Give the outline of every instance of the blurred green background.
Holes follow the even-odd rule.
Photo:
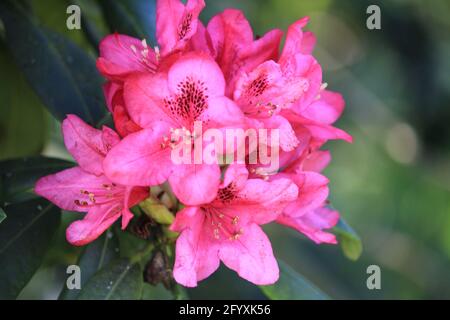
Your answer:
[[[355,143],[331,142],[325,146],[332,151],[333,161],[324,173],[330,178],[331,202],[362,237],[364,252],[356,263],[345,258],[338,246],[318,246],[295,232],[278,226],[267,226],[276,256],[283,259],[333,298],[370,299],[450,299],[450,19],[450,2],[443,0],[424,1],[414,0],[369,1],[361,0],[206,0],[207,6],[201,17],[205,21],[221,10],[230,7],[242,9],[254,28],[255,34],[260,35],[272,28],[286,28],[302,16],[310,16],[311,21],[307,29],[315,33],[318,40],[315,54],[324,69],[324,77],[329,89],[341,92],[346,99],[346,110],[337,125],[353,135]],[[58,124],[47,112],[11,60],[3,42],[0,42],[0,109],[0,159],[39,154],[69,159],[63,147]],[[56,298],[65,281],[67,264],[74,261],[78,250],[67,245],[62,227],[43,266],[21,294],[20,298]],[[232,271],[222,269],[188,293],[193,298],[265,298],[257,288],[239,279]],[[31,0],[30,4],[41,24],[72,39],[95,56],[96,52],[83,31],[66,30],[66,1],[52,0]],[[95,22],[98,38],[109,33],[99,1],[81,0],[69,2],[81,5],[83,16]],[[381,30],[367,30],[366,25],[366,7],[376,3],[381,9]],[[367,267],[373,264],[381,266],[382,290],[367,290]],[[65,217],[66,223],[77,217],[68,213]],[[148,16],[149,25],[154,24],[154,17]]]

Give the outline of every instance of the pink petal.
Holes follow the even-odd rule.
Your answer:
[[[134,216],[132,212],[128,209],[136,205],[145,199],[149,196],[149,187],[127,187],[125,191],[123,204],[122,221],[121,220],[122,226],[122,231],[126,228],[129,222]]]
[[[291,122],[296,124],[300,125],[308,130],[313,138],[322,141],[332,140],[337,139],[341,139],[350,143],[353,141],[352,137],[348,134],[342,130],[327,124],[323,124],[318,122],[301,116],[290,112],[286,112],[282,114]]]
[[[310,105],[302,111],[302,115],[309,119],[325,124],[331,124],[335,122],[340,116],[344,110],[345,102],[341,94],[325,90],[320,93],[320,99]]]
[[[116,132],[110,128],[103,125],[102,130],[102,136],[103,146],[106,153],[110,151],[109,150],[120,142],[120,138]]]
[[[167,75],[163,73],[159,73],[155,75],[146,74],[129,77],[124,87],[124,98],[127,108],[128,113],[133,121],[143,128],[151,128],[155,122],[173,122],[165,109],[165,98],[170,97],[170,93],[167,82]]]
[[[346,141],[350,143],[354,142],[353,141],[353,137],[348,134],[344,131],[338,128],[328,125],[324,125],[316,123],[312,121],[304,121],[303,126],[309,130],[314,138],[320,140],[324,141],[331,140],[335,140],[337,139]]]
[[[213,49],[210,36],[206,29],[206,28],[201,21],[198,21],[197,26],[197,32],[192,36],[190,40],[190,44],[192,51],[201,52],[208,54],[213,57],[215,56],[214,49]]]
[[[220,167],[216,164],[182,164],[173,166],[173,172],[168,179],[173,192],[180,201],[181,202],[186,205],[199,205],[209,203],[215,199],[220,182]]]
[[[125,137],[130,134],[139,131],[143,129],[132,120],[131,119],[127,111],[123,105],[116,105],[114,109],[113,116],[114,124],[117,131],[122,137]]]
[[[120,93],[123,89],[123,85],[113,82],[107,82],[102,87],[104,95],[108,110],[112,113],[114,108],[113,109],[114,104],[113,102],[114,98],[119,91]]]
[[[318,150],[314,152],[307,156],[303,163],[303,170],[306,171],[322,172],[331,160],[331,155],[329,151],[324,151]]]
[[[229,204],[224,205],[234,211],[240,216],[240,221],[245,224],[245,220],[260,224],[264,224],[275,220],[287,205],[296,199],[298,195],[298,187],[289,179],[285,178],[281,178],[271,181],[265,181],[261,179],[248,179],[245,183],[242,189],[236,192],[236,198]]]
[[[114,82],[107,82],[103,87],[104,94],[108,109],[113,115],[114,124],[115,128],[120,135],[120,136],[124,137],[131,133],[141,130],[142,128],[138,126],[135,122],[131,120],[127,110],[125,107],[125,103],[123,95],[123,84],[118,84]]]
[[[64,137],[64,141],[67,149],[82,168],[87,171],[94,174],[99,175],[103,173],[102,162],[108,150],[105,147],[103,140],[103,132],[90,126],[78,117],[74,115],[68,115],[62,124],[62,128]]]
[[[100,42],[100,56],[97,61],[97,66],[100,72],[107,78],[118,80],[122,80],[129,74],[133,72],[153,72],[156,68],[156,61],[155,54],[152,48],[144,47],[142,41],[138,39],[124,35],[116,34],[105,36],[105,38]]]
[[[225,74],[230,67],[233,61],[236,48],[234,47],[237,45],[244,45],[253,42],[253,33],[250,24],[241,11],[234,9],[227,9],[218,14],[211,19],[207,26],[207,30],[211,38],[213,48],[216,55],[215,57]]]
[[[282,35],[281,30],[272,30],[256,41],[253,41],[253,33],[249,23],[241,11],[233,9],[228,9],[212,18],[207,27],[208,32],[210,36],[216,59],[222,70],[227,81],[227,95],[231,96],[234,90],[235,83],[240,72],[245,71],[249,71],[255,68],[266,60],[277,59],[279,45]]]
[[[287,206],[284,210],[285,215],[296,217],[303,215],[308,212],[316,209],[322,206],[329,194],[328,185],[329,180],[324,176],[315,172],[300,172],[296,174],[289,174],[288,177],[298,186],[298,198]]]
[[[312,54],[312,53],[317,42],[317,40],[314,34],[313,33],[308,31],[303,34],[302,43],[300,50],[301,53],[309,55]]]
[[[280,59],[280,63],[283,64],[290,57],[294,56],[299,53],[311,54],[313,48],[315,43],[315,38],[313,34],[309,32],[305,33],[302,30],[306,25],[309,21],[309,17],[304,17],[289,26],[287,33],[286,39],[282,53]]]
[[[206,93],[209,98],[220,96],[223,96],[225,88],[225,81],[221,70],[215,61],[205,54],[193,53],[185,55],[176,62],[169,70],[168,77],[169,90],[173,93],[179,92],[181,84],[196,82],[199,83],[203,83],[203,87],[206,88]]]
[[[81,199],[81,190],[89,190],[102,188],[103,184],[109,184],[110,182],[104,175],[98,176],[89,173],[83,170],[79,167],[74,167],[54,174],[43,177],[36,182],[35,189],[35,193],[47,199],[55,204],[62,209],[72,211],[88,211],[88,207],[77,205],[75,201]]]
[[[82,220],[72,222],[66,231],[66,239],[73,245],[80,246],[85,245],[95,240],[119,218],[121,214],[121,208],[116,206],[107,205],[97,206],[92,207]]]
[[[223,188],[229,186],[232,182],[234,187],[238,190],[240,190],[245,187],[245,183],[248,179],[248,171],[245,165],[241,164],[232,163],[228,167],[225,172],[223,182],[220,187]]]
[[[163,183],[168,177],[172,170],[172,162],[170,157],[171,149],[161,147],[164,135],[168,136],[169,129],[162,123],[160,123],[152,129],[145,129],[127,136],[115,147],[109,152],[103,163],[105,174],[113,181],[119,184],[130,186],[150,186]]]
[[[206,126],[212,128],[216,129],[233,128],[242,128],[244,123],[245,119],[244,115],[241,110],[234,102],[234,101],[226,97],[217,97],[215,98],[210,98],[208,102],[208,107],[201,115],[198,120],[202,120]]]
[[[276,115],[270,118],[263,120],[264,126],[266,129],[277,129],[279,132],[279,145],[283,151],[287,151],[288,152],[294,150],[298,146],[299,142],[293,129],[290,124],[288,120],[281,116]],[[268,137],[268,142],[271,142],[272,138]],[[267,132],[270,133],[270,130]]]
[[[236,240],[227,240],[221,242],[219,254],[220,258],[227,267],[237,272],[239,276],[257,285],[267,285],[275,283],[278,279],[279,275],[279,271],[277,263],[273,255],[272,248],[269,240],[260,227],[255,224],[250,224],[242,229],[242,235]]]
[[[337,211],[331,210],[325,207],[324,207],[311,211],[300,217],[293,217],[282,214],[277,220],[277,222],[292,228],[304,234],[316,243],[323,243],[336,244],[337,242],[336,238],[333,234],[323,231],[323,229],[328,229],[334,227],[337,223],[339,219],[339,214]]]
[[[282,66],[285,75],[294,81],[294,83],[301,83],[301,89],[303,92],[299,99],[293,104],[292,109],[301,115],[302,110],[311,104],[318,96],[320,92],[322,84],[322,69],[320,65],[314,57],[309,55],[298,54],[290,57]]]
[[[276,29],[271,31],[270,31],[250,45],[242,48],[238,53],[237,59],[233,63],[231,69],[226,77],[228,79],[226,93],[230,96],[232,95],[235,89],[235,84],[241,72],[247,72],[255,68],[262,63],[269,60],[278,60],[278,55],[280,42],[283,34],[281,30]]]
[[[181,284],[188,287],[193,287],[197,286],[197,282],[206,278],[214,272],[219,267],[220,261],[218,255],[218,250],[217,243],[210,239],[203,229],[205,221],[203,212],[197,208],[193,207],[188,207],[177,213],[175,220],[172,226],[172,230],[181,231],[176,243],[176,256],[173,274],[176,281]]]
[[[156,28],[157,40],[163,56],[175,50],[182,49],[188,41],[197,31],[198,17],[205,5],[204,0],[188,0],[186,6],[179,0],[157,0]]]

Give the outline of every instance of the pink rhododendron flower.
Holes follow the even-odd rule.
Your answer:
[[[190,53],[177,60],[168,71],[155,74],[138,75],[129,79],[125,86],[124,95],[131,118],[140,126],[145,129],[128,136],[107,156],[104,164],[106,175],[116,182],[127,185],[159,185],[168,179],[175,194],[184,204],[194,205],[207,202],[215,198],[220,178],[219,164],[175,164],[171,158],[172,150],[177,144],[184,143],[184,140],[170,141],[171,131],[178,130],[190,136],[194,131],[194,121],[203,121],[205,128],[219,128],[239,125],[243,117],[242,113],[233,101],[224,96],[225,82],[221,71],[213,59],[203,54]]]
[[[56,173],[42,178],[36,183],[35,192],[41,196],[46,198],[64,210],[87,212],[83,219],[72,223],[66,231],[67,240],[74,245],[84,245],[94,240],[99,236],[118,219],[122,216],[122,228],[125,228],[133,215],[128,209],[148,196],[148,188],[117,185],[109,180],[103,173],[102,163],[105,156],[114,145],[118,143],[120,139],[114,131],[106,127],[101,130],[92,128],[74,115],[68,115],[62,126],[66,146],[68,150],[77,161],[79,166]]]
[[[162,56],[165,56],[177,50],[183,50],[188,43],[191,37],[194,36],[197,31],[197,25],[199,24],[198,17],[205,4],[204,0],[188,0],[185,6],[180,0],[168,0],[164,1],[157,1],[156,29],[157,39]]]
[[[345,103],[341,94],[327,90],[322,78],[322,67],[312,54],[317,39],[312,33],[303,30],[309,19],[303,18],[289,25],[284,46],[280,51],[283,32],[277,28],[256,39],[249,23],[241,11],[228,8],[204,24],[198,18],[206,3],[202,0],[157,0],[156,27],[156,43],[152,46],[144,40],[118,34],[109,35],[101,41],[97,68],[107,81],[103,87],[106,105],[113,118],[115,130],[104,127],[100,130],[92,128],[75,116],[69,115],[63,123],[65,145],[80,166],[40,179],[36,185],[36,192],[66,210],[88,212],[83,220],[74,222],[67,230],[67,240],[76,245],[83,245],[93,240],[121,217],[123,229],[134,215],[128,209],[148,197],[148,188],[168,182],[171,194],[181,205],[170,209],[177,212],[171,230],[178,232],[173,273],[175,280],[183,285],[192,287],[213,273],[221,262],[247,280],[259,285],[272,284],[278,279],[278,268],[270,242],[260,226],[269,223],[278,223],[297,230],[316,243],[337,243],[335,236],[327,230],[335,226],[340,214],[328,207],[328,180],[321,172],[331,161],[330,153],[321,149],[328,140],[339,139],[351,142],[353,137],[333,125],[343,113]],[[197,151],[203,156],[217,143],[202,135],[207,130],[225,134],[228,129],[257,132],[258,145],[252,145],[248,139],[239,144],[232,140],[231,148],[212,151],[213,162],[197,161]],[[174,151],[187,151],[189,163],[174,162]],[[265,162],[261,151],[266,149],[266,158],[277,157],[277,165]],[[234,160],[224,164],[215,159],[224,155]],[[243,159],[235,160],[241,149],[245,147]],[[254,154],[261,156],[254,162],[250,160]],[[229,143],[221,136],[217,141]],[[198,131],[198,123],[204,132]]]
[[[211,202],[185,208],[178,213],[172,226],[172,230],[181,232],[176,245],[176,259],[174,269],[174,277],[180,283],[188,287],[196,286],[197,282],[207,277],[217,269],[221,261],[229,268],[236,271],[242,278],[261,285],[274,283],[278,278],[278,266],[272,252],[271,244],[259,225],[268,223],[275,220],[287,204],[297,198],[298,190],[296,186],[291,180],[282,178],[269,182],[259,179],[248,179],[248,172],[245,166],[235,165],[230,165],[218,190],[216,198]]]
[[[216,59],[224,74],[227,84],[226,92],[230,97],[234,90],[234,86],[240,73],[250,71],[265,61],[278,59],[278,50],[283,33],[277,29],[270,31],[256,41],[251,26],[241,11],[233,9],[228,9],[223,12],[213,17],[207,26],[207,35],[210,39],[212,44],[212,50],[211,55]]]

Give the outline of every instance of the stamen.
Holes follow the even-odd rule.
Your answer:
[[[158,63],[160,59],[160,50],[158,46],[155,46],[154,49],[156,62]]]

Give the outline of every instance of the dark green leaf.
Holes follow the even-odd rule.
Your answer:
[[[94,275],[82,289],[78,299],[83,300],[124,300],[139,299],[142,295],[143,281],[142,270],[138,262],[132,262],[132,260],[124,258],[113,262]]]
[[[103,81],[96,69],[93,59],[85,52],[72,42],[55,33],[40,28],[27,11],[23,10],[15,1],[1,1],[0,6],[0,17],[5,25],[7,46],[30,84],[52,114],[60,120],[64,119],[67,114],[76,114],[92,125],[97,125],[106,115],[101,87]]]
[[[0,41],[0,82],[0,102],[1,115],[0,120],[0,159],[19,157],[40,153],[44,145],[46,129],[45,122],[45,110],[38,98],[28,85],[20,71],[12,62],[12,58],[8,53],[4,43]]]
[[[154,286],[144,282],[143,287],[141,300],[172,300],[174,299],[174,295],[161,284]]]
[[[29,158],[0,161],[0,201],[9,203],[26,200],[38,196],[33,193],[34,184],[40,177],[66,169],[74,165],[71,162],[58,159],[39,157],[32,157]]]
[[[5,206],[4,209],[8,217],[0,226],[0,299],[14,299],[28,282],[42,263],[44,256],[47,251],[53,235],[59,226],[60,220],[60,210],[44,199],[35,199],[26,202]]]
[[[81,272],[81,285],[82,289],[92,276],[99,271],[113,260],[119,256],[119,245],[116,236],[110,231],[108,231],[95,241],[88,245],[81,255],[78,262]],[[69,290],[66,286],[60,296],[60,299],[68,300],[72,300],[77,298],[81,290],[75,290],[77,289]]]
[[[151,43],[156,45],[156,38],[155,34],[156,24],[156,17],[155,13],[156,7],[154,0],[124,0],[120,1],[112,0],[98,0],[102,8],[108,24],[112,32],[116,32],[142,39],[148,39]]]
[[[7,218],[6,214],[2,208],[0,208],[0,223]]]
[[[334,232],[337,236],[341,247],[346,257],[352,260],[357,260],[360,256],[363,250],[362,243],[360,238],[352,228],[341,218],[338,223],[333,229]]]
[[[267,297],[273,300],[320,300],[329,299],[326,295],[302,276],[291,268],[284,262],[279,260],[280,276],[278,282],[273,285],[267,286],[260,286],[261,289]]]

